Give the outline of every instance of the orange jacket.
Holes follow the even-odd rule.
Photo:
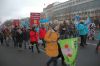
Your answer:
[[[56,32],[52,32],[49,30],[46,34],[44,39],[45,39],[46,42],[49,43],[47,42],[52,43],[52,41],[53,41],[57,43],[59,36],[60,35]]]
[[[30,31],[30,41],[33,42],[38,42],[38,33],[34,31]]]
[[[59,36],[57,32],[54,32],[48,31],[45,36],[44,40],[46,41],[46,46],[45,50],[46,54],[50,57],[54,57],[58,56],[59,52],[58,51],[58,40]]]

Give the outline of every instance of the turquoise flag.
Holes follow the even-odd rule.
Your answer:
[[[40,23],[46,23],[50,21],[50,17],[47,18],[43,19],[45,18],[40,19]]]
[[[27,20],[23,20],[25,21],[21,21],[21,27],[26,27],[27,29],[31,28],[29,26],[29,21]]]
[[[88,24],[92,23],[92,21],[91,17],[88,17],[86,21],[85,22],[86,25],[90,25]]]

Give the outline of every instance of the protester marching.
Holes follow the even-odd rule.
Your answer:
[[[76,66],[76,61],[78,56],[78,52],[80,47],[85,48],[87,45],[87,39],[90,40],[90,39],[94,40],[98,39],[99,40],[99,44],[98,42],[96,49],[97,54],[100,48],[100,37],[99,33],[97,38],[95,35],[96,27],[94,23],[90,20],[91,18],[89,17],[85,20],[80,19],[80,16],[75,16],[75,21],[71,22],[66,22],[64,19],[63,23],[57,24],[49,23],[49,19],[44,18],[42,19],[38,18],[37,20],[34,18],[29,21],[33,21],[32,20],[35,22],[32,22],[30,22],[30,28],[27,28],[27,24],[23,25],[23,27],[16,25],[12,28],[11,27],[11,32],[10,29],[6,28],[2,29],[0,32],[0,38],[1,46],[5,44],[5,42],[7,47],[9,47],[10,46],[9,41],[10,39],[13,43],[13,47],[16,48],[17,48],[22,51],[25,49],[31,49],[32,53],[36,54],[34,53],[34,47],[36,47],[37,51],[37,53],[41,54],[42,50],[41,52],[41,46],[47,56],[51,57],[50,58],[47,62],[47,66],[50,66],[51,63],[53,63],[53,66],[57,66],[57,61],[60,57],[62,60],[61,59],[62,66],[66,66],[68,65],[72,66]],[[32,16],[35,15],[36,17],[36,14],[31,14]],[[98,28],[99,30],[100,26],[100,24]],[[34,19],[36,20],[34,21],[34,20]],[[79,40],[80,38],[80,42]]]
[[[97,44],[96,49],[96,51],[97,55],[100,49],[100,24],[98,24],[97,31],[98,29],[97,34],[95,37],[95,39],[99,41]]]

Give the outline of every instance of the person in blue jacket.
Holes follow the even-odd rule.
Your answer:
[[[82,21],[76,25],[76,28],[79,33],[81,40],[80,46],[84,47],[85,46],[87,45],[86,42],[88,32],[88,28],[86,24]]]
[[[97,44],[96,48],[96,52],[98,55],[98,51],[100,47],[100,24],[98,24],[97,30],[98,32],[96,36],[95,37],[99,42]]]

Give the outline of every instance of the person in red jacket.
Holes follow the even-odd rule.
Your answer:
[[[44,26],[42,26],[39,31],[39,37],[41,41],[42,39],[43,43],[42,45],[44,46],[45,49],[45,42],[44,38],[46,33],[46,28],[45,30]]]
[[[38,53],[40,53],[38,46],[38,34],[35,30],[35,27],[32,27],[32,30],[30,30],[30,41],[32,45],[31,47],[32,51],[33,52],[34,52],[33,49],[34,43],[37,49]]]

